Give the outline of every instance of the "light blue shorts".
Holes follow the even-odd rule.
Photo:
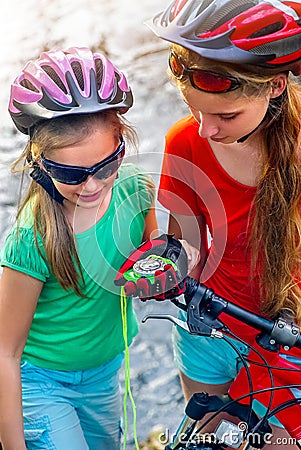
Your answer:
[[[93,449],[102,450],[119,450],[121,435],[121,401],[119,383],[119,371],[123,358],[123,353],[98,368],[83,371],[69,372],[45,369],[34,366],[27,362],[21,362],[22,392],[25,439],[28,450],[89,450]]]
[[[173,343],[175,362],[180,371],[189,378],[200,383],[211,384],[223,384],[233,381],[242,366],[241,360],[239,356],[231,346],[225,340],[207,337],[192,335],[178,327],[173,327]],[[243,356],[248,356],[249,350],[247,346],[231,338],[227,337],[235,346]],[[254,402],[254,409],[257,415],[261,417],[265,414],[266,408],[256,400]],[[271,417],[270,423],[280,427],[283,427],[276,417]],[[187,318],[186,313],[179,311],[179,318],[186,322]],[[296,397],[301,396],[301,390],[295,389],[293,391]],[[300,361],[291,361],[300,364]]]

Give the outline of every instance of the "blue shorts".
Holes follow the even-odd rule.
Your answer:
[[[195,381],[206,384],[222,384],[233,381],[242,366],[241,359],[235,351],[225,340],[221,339],[192,335],[178,327],[173,327],[173,343],[175,362],[180,371],[189,378]],[[249,350],[247,346],[231,338],[227,337],[235,346],[243,356],[248,356]],[[255,399],[254,404],[254,409],[257,415],[262,417],[267,409]],[[280,427],[283,427],[276,417],[271,417],[270,423]],[[179,311],[179,319],[186,321],[187,319],[186,313]],[[293,391],[296,397],[301,397],[301,390],[295,389]],[[293,360],[295,364],[300,361]]]
[[[87,450],[91,449],[104,450],[120,450],[121,428],[120,424],[121,418],[121,401],[119,383],[119,371],[123,358],[123,353],[98,368],[83,371],[69,372],[39,368],[25,361],[21,361],[22,395],[25,439],[28,450],[64,450],[68,449],[77,450]]]

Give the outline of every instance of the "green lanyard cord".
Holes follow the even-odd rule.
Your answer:
[[[121,302],[121,311],[122,319],[123,335],[125,346],[124,376],[125,378],[125,389],[123,401],[124,427],[124,433],[123,450],[126,450],[126,444],[128,429],[127,404],[127,397],[129,397],[131,402],[133,414],[133,426],[134,438],[135,446],[136,450],[139,450],[139,446],[137,436],[137,422],[136,407],[134,399],[131,391],[130,374],[130,359],[128,342],[127,333],[127,298],[125,294],[124,288],[122,286],[120,298]]]

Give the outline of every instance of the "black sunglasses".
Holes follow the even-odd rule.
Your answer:
[[[191,84],[194,88],[204,92],[213,93],[223,93],[234,90],[241,86],[240,80],[230,76],[226,76],[217,73],[196,68],[186,68],[179,58],[175,53],[171,51],[169,57],[169,67],[174,77],[179,80],[186,76],[188,76]]]
[[[125,153],[125,142],[122,136],[120,136],[120,144],[116,150],[108,157],[91,167],[90,168],[61,164],[55,162],[47,159],[41,154],[41,161],[47,173],[55,180],[61,183],[71,185],[77,185],[82,183],[91,175],[100,180],[104,180],[108,178],[117,171],[120,166]]]

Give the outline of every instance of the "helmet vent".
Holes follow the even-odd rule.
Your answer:
[[[197,34],[206,33],[208,30],[213,31],[224,24],[228,21],[235,18],[235,17],[253,7],[254,7],[254,1],[246,0],[233,0],[233,1],[225,3],[223,7],[219,9],[216,13],[211,15],[207,20],[202,21],[201,29],[198,30]]]
[[[64,84],[56,72],[52,67],[47,65],[44,65],[40,67],[44,68],[43,69],[55,84],[66,94],[67,94],[67,90]]]
[[[278,22],[273,24],[272,24],[258,30],[249,36],[248,35],[248,39],[256,38],[268,35],[270,35],[279,31],[283,29],[283,24],[282,22]]]
[[[98,58],[96,59],[95,60],[96,78],[97,88],[98,91],[101,87],[103,75],[103,64],[100,58]]]
[[[84,85],[84,80],[83,73],[81,65],[78,61],[74,61],[70,63],[73,70],[74,74],[79,85],[81,90],[83,91],[85,86]]]
[[[25,79],[23,79],[20,83],[20,85],[31,91],[36,92],[38,93],[39,91],[29,80]]]
[[[212,0],[205,0],[199,4],[199,0],[194,0],[191,5],[186,14],[183,13],[181,19],[181,23],[184,24],[191,22],[192,20],[198,16],[203,13],[203,11],[207,9],[207,7],[211,5],[212,4]],[[181,4],[181,9],[184,9],[186,2],[182,5]],[[177,2],[177,6],[180,3],[182,2]],[[178,11],[175,16],[176,18],[178,13]],[[175,10],[176,12],[176,8],[175,6]],[[173,16],[172,19],[174,18]]]
[[[288,38],[272,42],[259,46],[250,49],[250,52],[260,55],[271,55],[271,59],[275,57],[280,57],[295,53],[300,51],[301,45],[301,36],[299,35],[297,40],[295,35]]]

